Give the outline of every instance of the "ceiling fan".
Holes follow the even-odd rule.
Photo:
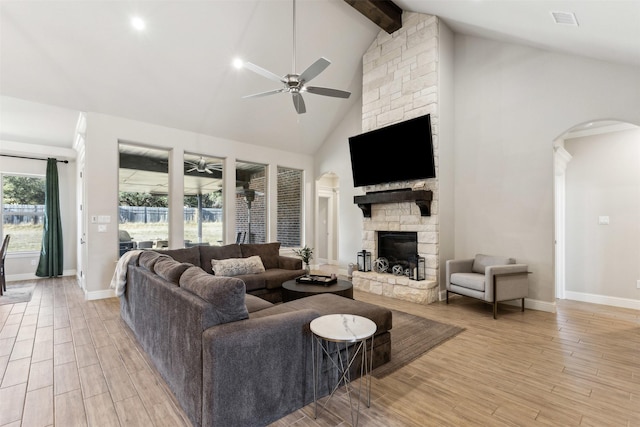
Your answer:
[[[295,0],[293,0],[293,56],[292,54],[293,73],[280,76],[254,64],[246,61],[242,66],[266,78],[284,84],[283,88],[268,91],[245,96],[242,98],[250,98],[261,97],[279,93],[291,93],[294,106],[298,114],[302,114],[306,112],[306,108],[302,93],[306,92],[318,95],[341,98],[349,98],[350,92],[330,88],[309,86],[305,85],[310,81],[317,76],[328,67],[331,63],[328,59],[321,57],[308,67],[306,70],[299,74],[295,73],[296,67],[296,24],[295,20],[296,14]]]
[[[196,162],[185,160],[185,164],[193,166],[185,172],[191,172],[196,171],[200,173],[206,173],[213,174],[213,171],[222,171],[222,165],[215,163],[207,163],[205,159],[202,157]]]

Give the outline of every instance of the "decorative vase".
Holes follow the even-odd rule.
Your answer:
[[[310,266],[308,262],[305,262],[305,268],[304,268],[306,272],[306,276],[309,276],[310,274]]]

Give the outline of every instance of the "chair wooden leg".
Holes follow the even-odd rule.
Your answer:
[[[493,304],[493,318],[496,319],[497,319],[497,303],[498,305],[497,301],[494,301]]]
[[[524,312],[525,310],[525,298],[522,298],[522,304],[521,311]]]

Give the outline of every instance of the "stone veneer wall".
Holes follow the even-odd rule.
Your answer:
[[[438,177],[438,95],[439,21],[437,17],[423,14],[403,12],[403,27],[392,34],[381,31],[363,57],[363,90],[362,127],[364,132],[427,114],[431,116],[436,172]],[[438,300],[439,255],[438,250],[438,178],[426,180],[423,188],[433,191],[430,217],[421,216],[418,208],[413,202],[372,205],[372,218],[364,218],[362,248],[371,251],[374,260],[377,256],[377,242],[376,231],[414,231],[418,233],[418,253],[426,259],[427,281],[413,281],[405,277],[388,274],[354,272],[353,279],[354,287],[365,291],[419,303],[430,303]],[[365,191],[389,190],[413,187],[417,182],[410,181],[364,187]],[[378,167],[384,167],[384,158],[375,159],[376,153],[371,154]],[[411,153],[396,153],[398,157]]]

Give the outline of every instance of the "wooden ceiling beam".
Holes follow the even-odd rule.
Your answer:
[[[390,0],[343,0],[349,4],[388,33],[391,34],[402,27],[402,9]]]

